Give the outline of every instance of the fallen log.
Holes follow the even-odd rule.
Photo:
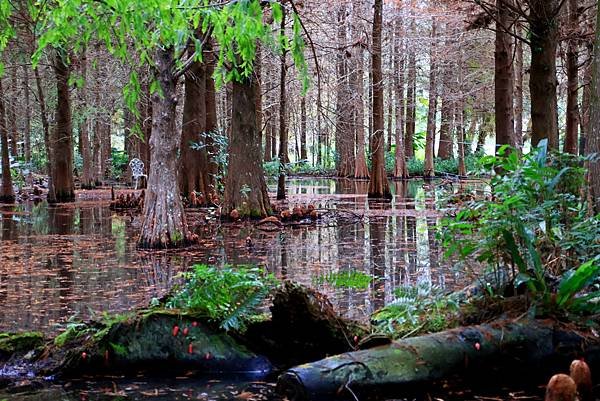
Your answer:
[[[567,371],[571,360],[578,357],[585,357],[589,364],[597,367],[600,351],[600,340],[562,327],[550,321],[535,321],[513,322],[504,320],[485,325],[460,328],[434,334],[406,339],[370,349],[346,353],[292,368],[282,374],[278,380],[278,391],[291,400],[331,399],[335,397],[353,399],[378,395],[383,396],[392,394],[397,397],[419,389],[435,381],[458,375],[462,378],[475,378],[485,375],[488,379],[511,375],[532,378],[534,372],[547,380],[550,372]]]

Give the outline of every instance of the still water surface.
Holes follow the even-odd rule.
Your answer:
[[[178,279],[176,275],[196,263],[223,265],[253,264],[262,266],[279,277],[303,283],[326,293],[334,305],[346,316],[364,320],[375,310],[394,300],[394,289],[404,286],[456,288],[466,282],[442,261],[434,231],[441,215],[435,208],[441,194],[448,191],[437,184],[427,185],[419,181],[391,183],[395,198],[389,203],[368,203],[366,195],[367,181],[320,179],[293,179],[288,184],[289,205],[313,203],[322,208],[348,211],[342,220],[325,219],[316,226],[289,227],[282,231],[272,232],[261,231],[252,224],[229,225],[201,224],[211,217],[204,212],[192,212],[190,217],[201,240],[198,245],[175,252],[150,252],[136,250],[136,241],[140,225],[139,217],[110,211],[107,202],[85,201],[81,193],[77,203],[52,207],[43,203],[0,208],[0,330],[10,331],[38,329],[52,331],[72,317],[86,318],[105,312],[119,312],[146,305],[154,297],[161,297]],[[372,275],[373,280],[368,290],[337,289],[318,277],[341,271],[359,271]]]

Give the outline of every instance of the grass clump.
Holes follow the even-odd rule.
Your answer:
[[[320,276],[315,279],[316,284],[320,284],[327,283],[336,288],[353,289],[359,289],[363,290],[368,288],[372,280],[371,276],[363,272],[357,271],[343,271],[339,272],[331,272]]]

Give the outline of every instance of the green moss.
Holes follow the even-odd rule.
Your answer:
[[[24,332],[22,333],[0,333],[0,354],[9,355],[18,352],[25,352],[36,348],[44,344],[44,337],[42,333],[38,332]]]

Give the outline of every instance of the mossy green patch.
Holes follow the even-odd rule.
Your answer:
[[[39,332],[24,332],[22,333],[0,333],[0,354],[5,355],[11,355],[17,352],[26,352],[43,345],[44,341],[44,335]]]

